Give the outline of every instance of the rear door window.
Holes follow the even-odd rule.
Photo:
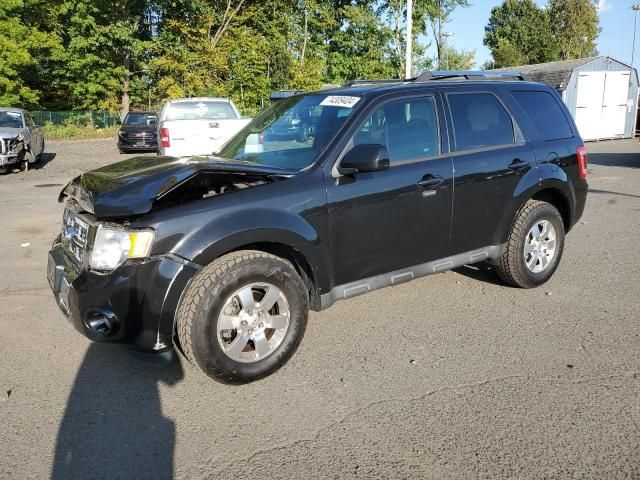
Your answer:
[[[507,145],[514,144],[514,127],[511,117],[502,104],[495,95],[488,93],[455,93],[447,96],[452,116],[455,140],[456,150],[459,151]]]
[[[515,99],[518,103],[525,111],[537,129],[541,137],[541,140],[550,141],[571,138],[573,135],[570,125],[557,99],[550,92],[528,90],[530,91],[516,91],[512,92]]]

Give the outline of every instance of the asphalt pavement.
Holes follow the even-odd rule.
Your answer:
[[[81,479],[370,478],[554,478],[639,479],[640,467],[640,144],[631,140],[588,144],[590,192],[584,217],[568,236],[561,266],[548,284],[530,291],[504,287],[487,265],[465,267],[340,302],[325,312],[313,313],[300,349],[283,369],[266,379],[245,386],[227,386],[208,379],[177,356],[147,356],[116,345],[91,344],[61,317],[45,278],[48,247],[60,229],[62,207],[56,200],[61,186],[79,172],[122,159],[111,140],[49,143],[44,165],[29,171],[0,176],[0,479]]]

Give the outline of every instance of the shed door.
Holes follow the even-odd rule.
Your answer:
[[[630,72],[607,72],[604,94],[603,111],[603,130],[606,137],[624,137],[627,111],[627,101],[629,89]]]
[[[627,98],[629,89],[629,72],[603,72],[587,72],[579,74],[577,89],[577,99],[576,122],[581,135],[584,140],[591,140],[624,136],[626,117]]]

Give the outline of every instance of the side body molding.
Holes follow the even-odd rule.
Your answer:
[[[504,252],[505,244],[493,245],[407,268],[379,275],[335,287],[328,293],[321,295],[321,309],[326,309],[339,300],[347,299],[379,289],[404,283],[420,277],[443,272],[469,264],[477,263],[486,260],[495,260]]]

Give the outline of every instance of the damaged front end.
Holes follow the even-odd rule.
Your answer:
[[[149,212],[154,207],[164,207],[188,202],[233,191],[292,176],[297,171],[266,166],[248,162],[230,161],[214,157],[177,158],[167,157],[137,157],[113,164],[84,174],[71,181],[60,194],[59,201],[63,201],[65,197],[71,197],[86,211],[101,219],[122,218],[142,215]]]
[[[171,346],[174,316],[182,291],[201,266],[163,249],[161,234],[144,222],[146,213],[198,201],[271,182],[290,176],[292,172],[252,164],[206,159],[177,159],[161,157],[141,157],[131,159],[83,174],[70,182],[61,192],[59,200],[66,203],[61,234],[55,241],[49,255],[49,281],[58,305],[77,330],[94,341],[122,342],[136,345],[144,350],[162,350]]]
[[[26,150],[26,144],[23,134],[16,135],[18,136],[4,137],[0,136],[0,168],[3,169],[10,167],[16,166],[16,164],[20,163]]]

